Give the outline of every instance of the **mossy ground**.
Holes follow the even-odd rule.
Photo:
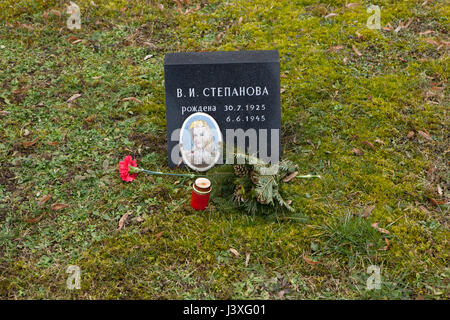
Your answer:
[[[373,30],[366,28],[368,0],[347,7],[345,1],[279,1],[259,0],[237,1],[190,1],[182,10],[201,8],[182,15],[173,1],[155,1],[95,0],[96,8],[87,0],[76,0],[82,11],[82,30],[72,32],[65,27],[67,16],[50,10],[65,12],[63,1],[4,1],[0,5],[0,163],[0,297],[13,299],[36,298],[212,298],[329,299],[402,298],[449,299],[448,239],[448,189],[449,133],[447,89],[448,67],[448,21],[450,6],[444,1],[375,1],[381,8],[381,27],[392,26],[392,30]],[[189,209],[189,187],[177,188],[175,179],[141,176],[133,184],[120,181],[117,165],[124,155],[132,154],[144,168],[166,170],[163,58],[165,52],[270,49],[279,49],[281,60],[283,155],[298,164],[301,172],[322,174],[324,180],[293,181],[287,190],[297,212],[290,216],[266,218],[211,206],[202,214]],[[71,291],[65,288],[66,268],[73,263],[82,269],[82,289]],[[365,290],[369,264],[381,267],[382,290]],[[118,220],[126,211],[145,220],[117,231]],[[70,206],[57,212],[50,209],[51,203],[63,203]],[[367,219],[355,217],[374,205],[373,211]],[[391,233],[384,235],[370,226],[374,222]],[[50,194],[52,199],[41,205],[37,201]],[[77,92],[82,96],[70,103],[66,101]],[[238,258],[229,252],[232,247],[241,254]],[[134,96],[143,103],[121,99]],[[28,221],[43,214],[43,219],[34,223]],[[409,24],[407,28],[394,31],[401,24]]]

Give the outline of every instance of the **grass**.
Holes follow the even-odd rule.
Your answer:
[[[205,299],[449,299],[448,241],[449,131],[448,110],[448,4],[439,0],[422,5],[423,1],[379,1],[382,28],[390,24],[393,30],[371,30],[366,27],[368,1],[347,8],[344,1],[193,1],[182,9],[201,9],[182,15],[173,1],[161,1],[163,7],[152,1],[96,0],[96,8],[86,0],[77,0],[82,12],[82,30],[68,31],[63,1],[6,1],[0,4],[0,196],[0,297],[11,299],[126,299],[135,298],[158,299],[186,298]],[[285,157],[298,164],[302,173],[319,173],[325,180],[293,181],[287,191],[297,211],[290,216],[266,217],[249,215],[212,204],[203,214],[189,209],[189,187],[176,188],[177,179],[141,176],[131,184],[121,182],[117,164],[126,154],[132,154],[144,168],[168,171],[166,156],[163,60],[165,52],[279,49],[281,61],[283,148]],[[82,271],[82,290],[66,290],[67,265],[79,265]],[[382,289],[366,290],[367,268],[372,264],[381,267]],[[119,218],[128,211],[132,218],[143,217],[143,222],[132,221],[124,230],[117,231]],[[62,210],[51,210],[55,202],[69,205]],[[384,235],[371,226],[374,222],[390,233]],[[412,19],[408,27],[395,32],[400,23],[406,24]],[[375,204],[368,218],[359,217]],[[122,100],[133,96],[143,103]],[[82,95],[70,103],[66,101],[75,94]],[[230,247],[241,253],[238,257],[230,253]],[[47,195],[52,199],[39,203]]]

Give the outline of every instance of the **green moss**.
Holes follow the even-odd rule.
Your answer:
[[[10,298],[139,298],[160,299],[183,298],[241,298],[245,299],[276,298],[282,289],[286,298],[404,299],[417,297],[447,298],[448,228],[444,217],[449,205],[435,205],[430,199],[443,200],[448,196],[447,121],[444,110],[448,107],[444,85],[448,76],[449,54],[424,39],[445,40],[449,7],[444,1],[434,1],[424,6],[415,1],[379,1],[382,27],[390,23],[394,28],[414,17],[411,26],[398,32],[366,29],[366,3],[347,9],[344,1],[213,1],[186,15],[178,13],[175,1],[163,1],[164,9],[149,1],[96,0],[97,8],[87,0],[78,0],[82,13],[82,30],[75,32],[66,31],[63,1],[3,1],[0,5],[2,20],[30,25],[34,28],[0,26],[0,42],[7,50],[0,49],[0,109],[10,112],[12,116],[1,116],[0,161],[7,164],[17,186],[0,181],[0,210],[6,211],[0,236],[1,255],[0,296]],[[284,156],[297,163],[301,172],[322,174],[324,180],[292,181],[286,191],[297,211],[289,217],[265,218],[212,206],[205,212],[194,212],[189,205],[190,186],[176,187],[181,181],[144,176],[127,185],[119,180],[116,164],[124,155],[132,153],[145,168],[168,171],[163,139],[165,125],[163,60],[164,52],[183,51],[249,50],[278,49],[281,57],[282,115]],[[82,270],[82,291],[65,289],[67,264],[78,264]],[[383,290],[365,291],[368,265],[382,266]],[[71,206],[58,214],[37,205],[37,199],[51,193],[53,202],[67,203]],[[143,224],[133,222],[120,232],[116,231],[119,218],[127,211],[144,219]],[[350,218],[374,204],[375,208],[367,219]],[[53,9],[63,12],[62,17],[51,15],[44,22],[43,11]],[[49,212],[39,223],[31,224],[25,220]],[[37,136],[41,139],[29,149],[20,146]],[[374,222],[391,233],[387,236],[370,227]],[[68,106],[66,100],[78,91],[82,96]],[[74,45],[66,40],[72,35],[84,41]],[[182,9],[193,9],[203,1],[192,1]],[[418,130],[429,132],[431,141],[418,135]],[[32,86],[22,95],[13,92],[28,85]],[[360,156],[353,153],[353,147],[365,152]],[[239,258],[230,253],[229,248],[238,250]],[[304,257],[320,262],[311,266]],[[121,100],[133,96],[142,102]],[[428,35],[418,34],[429,29],[436,32]],[[353,51],[353,45],[362,53],[360,57]],[[32,133],[24,137],[25,127]],[[251,255],[246,267],[246,253]],[[324,18],[332,12],[338,16]],[[444,189],[440,196],[437,185]]]

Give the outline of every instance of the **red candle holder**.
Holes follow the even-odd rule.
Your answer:
[[[196,210],[205,210],[208,205],[210,196],[211,188],[211,183],[209,179],[205,178],[199,178],[194,181],[193,188],[191,198],[191,207]]]

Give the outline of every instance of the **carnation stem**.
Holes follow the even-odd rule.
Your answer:
[[[162,175],[177,176],[191,178],[193,178],[197,176],[204,176],[202,175],[190,174],[186,174],[168,173],[152,171],[144,169],[138,168],[139,171],[154,175]]]
[[[306,179],[310,178],[317,178],[321,179],[323,178],[319,175],[313,175],[309,174],[307,175],[299,175],[295,177],[298,178]]]

